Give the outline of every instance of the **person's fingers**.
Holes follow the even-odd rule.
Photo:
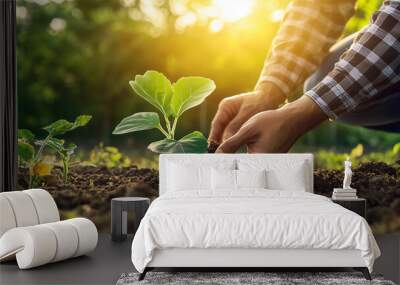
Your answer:
[[[225,101],[221,101],[216,114],[211,124],[211,128],[208,140],[210,142],[221,143],[223,133],[224,133],[226,127],[231,120],[234,116],[235,114],[228,109],[230,109],[227,102]]]
[[[226,127],[223,134],[223,141],[230,138],[231,137],[238,131],[247,120],[249,117],[248,115],[241,112],[239,112],[239,113]]]
[[[233,153],[237,151],[240,147],[241,146],[247,143],[247,142],[250,138],[248,128],[240,128],[238,132],[226,140],[220,145],[216,151],[216,153]]]

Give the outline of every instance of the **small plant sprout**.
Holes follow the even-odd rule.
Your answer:
[[[141,97],[158,109],[162,116],[164,121],[164,127],[160,121],[159,114],[154,112],[139,112],[123,119],[116,127],[112,133],[117,135],[152,129],[157,129],[166,137],[162,140],[151,143],[148,147],[151,151],[158,153],[202,153],[207,151],[207,140],[201,132],[195,131],[177,140],[175,136],[178,121],[184,112],[201,104],[215,89],[215,84],[212,80],[202,77],[183,77],[172,84],[165,75],[156,71],[148,71],[143,75],[136,75],[135,80],[128,82],[133,90]]]
[[[74,153],[77,146],[72,143],[66,145],[64,140],[56,138],[79,127],[85,126],[91,119],[91,116],[87,115],[81,115],[76,118],[74,122],[70,122],[64,119],[58,120],[51,124],[43,128],[48,134],[43,140],[36,139],[34,134],[30,131],[26,129],[20,129],[18,132],[18,146],[19,162],[26,165],[29,169],[30,180],[29,183],[29,187],[32,187],[33,182],[39,177],[49,175],[54,165],[43,159],[43,152],[47,147],[53,150],[58,155],[62,162],[63,168],[63,176],[64,182],[67,182],[71,157]],[[36,151],[35,146],[39,149]]]

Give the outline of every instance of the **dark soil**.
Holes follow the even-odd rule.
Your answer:
[[[381,162],[367,162],[353,169],[352,187],[358,190],[357,196],[367,199],[367,220],[373,227],[374,232],[378,233],[400,231],[400,165],[398,164],[391,166]],[[324,195],[330,197],[332,193],[333,188],[341,186],[343,179],[343,171],[322,169],[317,169],[314,173],[314,193]]]
[[[214,152],[218,149],[219,145],[218,143],[214,142],[210,142],[208,146],[207,152],[210,153],[216,153]]]
[[[158,171],[153,169],[140,169],[135,166],[130,167],[109,169],[105,167],[83,166],[71,167],[68,183],[64,183],[61,178],[61,169],[57,167],[53,170],[52,175],[45,177],[40,187],[49,191],[55,199],[63,218],[70,218],[76,216],[83,216],[93,220],[101,231],[109,231],[110,200],[115,197],[126,196],[134,196],[147,197],[153,200],[158,196]],[[400,167],[378,162],[365,163],[354,169],[352,187],[357,189],[359,196],[367,199],[367,220],[372,225],[374,232],[389,232],[400,231]],[[343,172],[337,170],[317,169],[314,173],[314,193],[331,197],[333,188],[341,186],[343,179]],[[24,189],[28,188],[27,169],[19,168],[19,188]]]
[[[77,216],[89,217],[98,227],[101,231],[108,231],[110,227],[110,200],[115,197],[128,196],[147,197],[153,200],[158,196],[158,170],[144,168],[140,169],[135,166],[123,168],[115,168],[111,169],[104,167],[82,166],[71,167],[68,183],[64,183],[61,178],[61,169],[57,167],[52,171],[52,175],[44,177],[42,184],[40,187],[50,192],[59,207],[62,218],[71,218]],[[20,188],[24,189],[28,188],[28,174],[27,169],[19,169],[18,183]]]

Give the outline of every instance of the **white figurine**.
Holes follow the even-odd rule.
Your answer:
[[[343,189],[348,189],[346,190],[352,189],[351,186],[352,173],[351,166],[352,164],[350,158],[348,157],[344,163],[345,168],[344,171]]]

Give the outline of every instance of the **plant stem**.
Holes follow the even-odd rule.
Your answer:
[[[170,138],[169,132],[168,134],[167,131],[166,132],[160,124],[157,128],[159,129],[166,138]]]
[[[32,188],[32,186],[34,178],[33,170],[32,170],[36,164],[40,159],[42,153],[44,149],[51,137],[50,133],[44,140],[42,145],[40,147],[36,155],[31,162],[29,168],[29,188]]]
[[[67,182],[69,169],[68,165],[68,161],[64,159],[62,159],[63,165],[63,173],[64,183],[66,183]]]
[[[37,153],[35,158],[34,159],[34,163],[36,163],[39,159],[43,151],[45,146],[46,146],[48,141],[49,141],[51,137],[50,133],[45,139],[43,143],[40,147],[38,152]]]
[[[174,120],[171,133],[172,133],[172,139],[174,139],[176,127],[178,121],[178,117],[177,116]]]
[[[171,127],[170,121],[168,117],[167,117],[165,113],[163,113],[164,118],[168,132],[168,134],[167,138],[173,139],[173,137]]]

